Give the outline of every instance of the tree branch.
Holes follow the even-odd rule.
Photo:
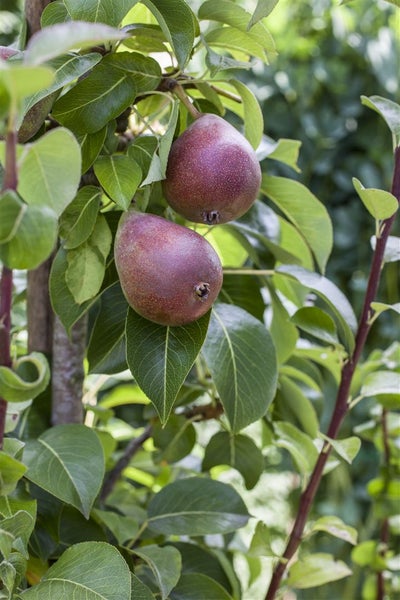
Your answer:
[[[395,219],[395,214],[392,217],[382,222],[381,234],[377,239],[372,261],[368,283],[365,295],[363,307],[355,340],[355,348],[347,363],[343,367],[341,379],[337,394],[336,403],[327,432],[327,436],[332,439],[336,438],[345,417],[349,409],[348,401],[353,375],[363,350],[371,325],[370,319],[373,314],[371,304],[374,300],[378,289],[383,262],[385,249],[391,228]],[[287,564],[294,555],[300,545],[305,525],[314,499],[322,478],[324,468],[332,448],[330,444],[326,442],[320,453],[306,488],[301,496],[296,519],[285,550],[280,561],[275,567],[265,600],[273,600],[279,588],[281,580],[286,570]],[[393,195],[400,201],[400,146],[395,149],[394,161],[395,159],[392,189]]]

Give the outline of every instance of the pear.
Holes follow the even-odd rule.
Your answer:
[[[166,177],[163,181],[164,194],[169,204],[175,211],[189,220],[210,225],[227,222],[242,216],[250,207],[258,196],[261,180],[261,170],[255,151],[243,135],[221,117],[213,114],[201,114],[172,144],[167,164]]]
[[[118,226],[115,241],[114,252],[115,262],[122,289],[128,303],[137,313],[158,324],[171,326],[184,325],[198,319],[208,311],[217,297],[222,285],[222,267],[217,253],[204,237],[186,227],[174,223],[158,216],[131,210],[121,216]]]

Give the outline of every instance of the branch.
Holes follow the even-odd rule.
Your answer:
[[[355,341],[355,347],[353,353],[343,368],[335,406],[327,432],[327,436],[332,439],[336,438],[349,408],[348,402],[353,375],[363,350],[371,325],[371,317],[373,313],[371,305],[375,298],[378,289],[383,262],[384,253],[391,228],[395,219],[395,214],[392,217],[382,222],[381,233],[377,240],[371,265],[370,273],[363,306]],[[280,561],[275,567],[265,600],[273,600],[279,588],[281,580],[286,570],[287,565],[294,555],[300,545],[305,525],[315,496],[320,484],[324,468],[332,449],[330,444],[326,441],[320,453],[306,488],[301,496],[296,519],[285,550]],[[400,201],[400,146],[396,148],[394,157],[395,161],[392,188],[392,194]]]

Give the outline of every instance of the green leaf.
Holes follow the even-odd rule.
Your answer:
[[[326,516],[318,519],[312,524],[311,532],[322,531],[326,532],[333,536],[348,542],[353,545],[357,544],[358,531],[354,528],[347,525],[337,516]]]
[[[24,106],[24,113],[26,114],[30,108],[42,99],[61,89],[83,75],[95,66],[101,59],[101,54],[94,52],[79,56],[73,54],[69,54],[58,57],[48,61],[47,65],[53,70],[54,76],[53,82],[43,90],[38,92],[26,99]]]
[[[258,481],[264,469],[264,459],[260,449],[256,445],[250,437],[243,435],[234,435],[228,432],[217,432],[210,440],[206,447],[201,470],[206,471],[217,465],[228,465],[238,470],[244,478],[247,489],[252,489]]]
[[[259,0],[253,14],[248,24],[248,29],[254,26],[257,22],[266,17],[271,13],[277,4],[278,4],[279,0]]]
[[[197,477],[189,477],[169,484],[154,496],[148,505],[148,525],[153,531],[167,535],[184,535],[195,536],[235,531],[247,523],[249,516],[246,507],[238,493],[230,486],[210,479]]]
[[[293,168],[296,172],[300,172],[300,168],[298,166],[298,161],[299,153],[301,145],[301,141],[281,138],[274,145],[271,151],[267,154],[267,158],[276,160],[285,164]]]
[[[101,23],[97,24],[84,22],[73,21],[49,26],[42,29],[33,35],[28,42],[24,55],[24,62],[29,65],[38,65],[63,54],[73,49],[82,49],[95,46],[104,42],[121,40],[127,35],[122,31]]]
[[[400,261],[400,238],[395,236],[388,236],[386,244],[384,251],[384,255],[383,259],[385,263],[394,262]],[[372,236],[371,241],[371,246],[375,251],[376,243],[376,236]]]
[[[98,214],[94,228],[88,239],[82,244],[76,248],[68,251],[67,256],[67,260],[68,266],[65,275],[66,283],[74,298],[75,302],[81,304],[95,296],[99,291],[104,278],[105,268],[105,262],[111,247],[112,241],[112,235],[106,220],[102,214]]]
[[[270,334],[262,323],[242,309],[235,306],[220,303],[214,306],[207,336],[203,349],[203,353],[233,432],[237,432],[264,415],[275,394],[277,379],[277,368],[275,351]]]
[[[393,135],[394,139],[394,147],[400,145],[400,105],[386,98],[375,95],[370,97],[362,96],[361,97],[362,104],[370,108],[380,114],[385,121]]]
[[[89,369],[90,373],[113,373],[122,371],[127,368],[126,361],[125,323],[128,309],[128,305],[121,289],[119,282],[109,288],[101,295],[100,302],[100,306],[90,338],[87,350],[87,358],[89,362]]]
[[[131,204],[134,195],[141,181],[142,177],[141,168],[135,160],[126,155],[115,155],[104,155],[99,157],[94,164],[94,171],[101,185],[110,198],[123,210],[127,210]]]
[[[28,546],[29,539],[35,526],[35,520],[31,513],[24,510],[18,510],[11,516],[1,520],[1,529],[8,532],[14,537],[13,544],[13,548],[17,550],[27,559],[28,557],[29,559]]]
[[[118,116],[133,102],[137,92],[137,86],[134,78],[119,65],[124,64],[125,58],[122,53],[121,57],[117,54],[106,55],[99,64],[97,64],[89,75],[78,83],[55,103],[52,111],[55,119],[78,134],[93,133],[101,129],[110,121]]]
[[[87,171],[93,164],[100,152],[106,139],[107,131],[108,127],[106,126],[92,134],[75,134],[81,147],[82,161],[82,174],[86,173]]]
[[[352,561],[358,565],[364,567],[369,565],[373,565],[376,561],[378,556],[378,542],[374,540],[367,540],[359,544],[352,550],[351,557]]]
[[[269,557],[273,557],[277,555],[273,550],[271,546],[271,528],[264,523],[260,521],[257,524],[248,552],[249,556],[253,557],[264,556]]]
[[[174,547],[178,549],[182,557],[182,574],[192,574],[201,572],[201,574],[206,576],[217,582],[227,590],[231,590],[237,586],[237,581],[234,575],[232,577],[231,565],[225,561],[225,555],[221,552],[215,549],[198,545],[194,543],[178,541],[172,543]]]
[[[347,577],[353,573],[344,562],[339,560],[335,560],[332,555],[324,553],[319,553],[306,556],[293,564],[290,569],[287,584],[299,589],[306,589],[318,586]]]
[[[87,518],[99,491],[102,483],[104,472],[104,457],[102,447],[98,438],[94,431],[83,425],[73,424],[55,426],[45,432],[36,440],[29,440],[24,452],[24,462],[29,466],[25,477],[57,498],[75,507]]]
[[[276,446],[286,449],[292,457],[300,472],[304,475],[309,475],[313,469],[318,456],[318,451],[312,440],[309,436],[298,429],[290,423],[286,422],[274,422],[274,430],[276,438],[275,442]]]
[[[131,600],[154,600],[154,596],[149,587],[148,587],[135,575],[131,572],[132,584],[132,593]]]
[[[265,61],[265,55],[263,46],[249,36],[247,32],[243,32],[238,29],[227,26],[222,27],[218,27],[207,32],[204,38],[208,46],[213,47],[220,48],[224,51],[230,50],[233,56],[237,53],[241,53],[258,58],[263,61]]]
[[[83,3],[79,0],[63,0],[69,14],[73,20],[80,20],[94,22],[106,23],[117,27],[128,12],[139,0],[119,0],[118,4],[105,0],[87,0]]]
[[[172,108],[167,127],[165,132],[162,136],[159,143],[159,154],[162,172],[165,177],[165,175],[170,149],[172,144],[175,132],[179,114],[179,108],[180,102],[178,100],[173,103]]]
[[[185,417],[181,415],[171,415],[167,423],[163,426],[158,422],[154,423],[152,432],[154,444],[157,450],[155,454],[155,459],[158,463],[161,462],[173,463],[179,461],[190,453],[196,441],[196,433],[193,424]]]
[[[322,435],[323,439],[326,439],[331,445],[339,456],[340,456],[347,462],[351,464],[358,453],[361,447],[361,441],[357,436],[352,436],[348,438],[342,439],[331,439],[326,436]]]
[[[229,81],[236,89],[242,99],[245,129],[244,130],[244,134],[254,149],[257,149],[261,141],[263,133],[264,125],[263,115],[259,104],[254,94],[248,87],[238,80],[234,79],[230,79]]]
[[[60,237],[64,239],[64,248],[69,249],[75,248],[86,241],[91,235],[94,229],[101,204],[101,189],[94,186],[85,186],[80,188],[75,198],[68,206],[61,216],[60,223]]]
[[[71,132],[63,128],[56,128],[44,135],[37,141],[25,146],[19,162],[19,174],[18,191],[23,199],[31,206],[50,207],[59,216],[75,196],[79,184],[81,172],[81,156],[79,144]]]
[[[310,271],[299,266],[292,266],[287,265],[277,268],[276,272],[282,274],[286,274],[294,278],[307,288],[311,289],[327,303],[336,319],[339,331],[340,338],[347,349],[351,351],[354,346],[354,337],[353,333],[357,328],[357,321],[352,307],[347,299],[341,291],[328,279],[316,273]]]
[[[206,64],[210,71],[212,77],[215,77],[217,73],[221,71],[225,71],[231,69],[250,69],[253,65],[249,62],[239,61],[231,58],[227,56],[219,54],[213,51],[204,38],[203,39],[203,44],[207,51],[206,60]]]
[[[202,573],[183,573],[177,585],[172,591],[170,595],[171,600],[201,600],[214,598],[220,600],[232,600],[232,596],[216,581]]]
[[[7,496],[14,491],[18,482],[23,476],[27,468],[20,461],[3,451],[0,451],[0,496]]]
[[[299,426],[313,439],[317,437],[319,424],[315,409],[311,401],[307,398],[298,385],[285,375],[281,374],[279,380],[279,391],[280,409],[285,416],[285,420],[295,421],[293,422]]]
[[[24,65],[17,62],[0,61],[0,92],[5,89],[12,103],[19,104],[27,97],[51,85],[54,78],[54,74],[52,69],[46,66],[30,67]]]
[[[298,327],[314,337],[323,341],[329,344],[336,345],[338,341],[335,322],[327,313],[317,307],[303,307],[297,311],[291,318],[291,321]]]
[[[271,300],[272,306],[272,318],[270,326],[270,331],[276,350],[277,357],[279,364],[283,364],[291,355],[296,346],[299,335],[296,327],[291,321],[289,314],[283,305],[279,296],[274,289],[270,287]]]
[[[15,360],[12,369],[8,367],[0,366],[0,397],[4,398],[7,402],[22,402],[34,398],[42,392],[48,385],[50,378],[50,372],[48,363],[46,357],[42,354],[35,351],[30,354],[19,358]]]
[[[171,546],[160,547],[155,545],[146,545],[134,550],[134,553],[145,561],[150,568],[157,584],[160,589],[162,600],[168,599],[170,593],[177,583],[179,579],[181,571],[181,555],[177,549]]]
[[[182,0],[142,0],[142,3],[153,13],[166,37],[170,42],[180,68],[183,70],[190,57],[193,49],[195,36],[198,34],[198,26],[196,18],[186,2]]]
[[[332,225],[328,212],[324,206],[306,187],[297,181],[282,177],[263,175],[261,189],[278,207],[300,232],[313,254],[319,268],[323,273],[332,249],[333,241]]]
[[[384,312],[388,310],[392,310],[398,314],[400,314],[400,302],[398,303],[392,304],[392,305],[379,302],[371,302],[371,307],[374,312],[374,317],[379,315]]]
[[[224,272],[223,286],[220,295],[221,300],[228,304],[238,305],[263,323],[265,308],[264,300],[262,296],[260,278],[255,276],[235,273],[229,274]],[[226,240],[233,239],[230,235]],[[208,237],[209,241],[212,238]]]
[[[156,408],[162,423],[166,423],[171,411],[178,392],[182,385],[200,350],[205,338],[210,317],[208,313],[196,321],[181,327],[167,327],[156,324],[140,316],[132,310],[129,310],[126,324],[127,354],[127,361],[134,378]]]
[[[14,190],[5,190],[0,196],[0,245],[9,242],[16,234],[21,220],[26,209],[26,205],[21,200]]]
[[[376,396],[379,402],[391,409],[400,409],[400,373],[392,371],[375,371],[375,372],[368,374],[361,388],[360,393],[361,397],[371,397]]]
[[[102,525],[109,529],[117,541],[117,543],[121,546],[126,542],[134,538],[138,532],[139,526],[137,519],[106,510],[94,509],[91,514],[92,517]]]
[[[123,558],[116,548],[104,542],[83,542],[69,547],[44,575],[39,583],[21,593],[22,600],[69,600],[73,598],[77,600],[131,600],[131,578],[128,566]]]
[[[370,214],[377,220],[383,220],[391,217],[398,209],[398,200],[390,193],[383,190],[371,188],[366,189],[358,179],[353,178],[353,185],[360,198]]]
[[[63,0],[54,0],[45,7],[42,13],[40,21],[41,23],[41,27],[44,28],[60,23],[72,20],[69,17]]]

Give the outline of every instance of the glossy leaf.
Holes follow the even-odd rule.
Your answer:
[[[92,373],[113,373],[127,369],[126,360],[125,323],[128,310],[128,305],[118,282],[102,293],[100,300],[100,306],[90,338],[87,350],[87,356],[89,363],[89,371]]]
[[[24,55],[24,62],[30,65],[37,65],[61,55],[73,49],[82,49],[95,46],[103,42],[112,41],[116,41],[124,38],[127,35],[122,31],[101,23],[96,24],[92,23],[82,22],[76,20],[73,22],[61,23],[50,26],[40,30],[31,37],[27,45]]]
[[[363,397],[371,397],[376,396],[379,402],[388,407],[394,409],[400,409],[400,373],[393,371],[377,371],[367,375],[367,376],[361,388],[360,395]]]
[[[197,477],[189,477],[169,484],[153,497],[148,506],[148,525],[153,531],[167,535],[187,535],[194,536],[229,532],[234,531],[247,523],[249,515],[241,497],[231,486],[210,479]]]
[[[201,546],[194,543],[184,542],[172,542],[173,546],[178,549],[182,557],[182,574],[191,573],[200,573],[216,581],[227,590],[230,591],[236,586],[235,578],[229,570],[230,565],[226,564],[225,558],[218,550]]]
[[[170,593],[177,583],[179,579],[181,570],[181,555],[177,549],[171,546],[160,547],[155,545],[148,545],[135,549],[134,553],[147,563],[152,572],[158,587],[160,588],[162,600],[168,599]]]
[[[319,553],[317,554],[311,554],[300,559],[291,566],[287,583],[289,585],[299,589],[306,589],[319,586],[348,576],[353,573],[344,562],[339,560],[335,560],[331,554]]]
[[[71,424],[55,426],[46,431],[36,440],[29,440],[24,452],[24,461],[29,468],[25,476],[31,481],[57,498],[75,507],[87,518],[98,493],[103,479],[104,471],[104,459],[102,447],[96,434],[84,425]]]
[[[244,119],[244,134],[254,149],[257,149],[261,141],[264,127],[263,115],[259,104],[254,94],[248,87],[238,80],[232,79],[229,81],[236,89],[241,98],[243,107]]]
[[[291,321],[301,329],[314,337],[327,343],[335,345],[338,344],[338,340],[336,332],[336,326],[334,320],[325,312],[317,307],[304,307],[300,309],[292,316]]]
[[[51,208],[58,217],[76,195],[81,175],[81,156],[79,144],[71,132],[63,128],[56,128],[44,135],[37,141],[24,147],[24,151],[19,162],[19,174],[18,191],[23,199],[30,205]]]
[[[67,600],[73,599],[78,600],[97,600],[101,599],[114,600],[131,600],[131,578],[128,566],[123,558],[116,548],[104,542],[83,542],[69,547],[49,569],[38,584],[29,589],[22,592],[21,597],[25,600]]]
[[[120,115],[133,101],[137,92],[137,86],[134,79],[130,74],[119,67],[119,63],[124,62],[124,57],[120,58],[117,54],[110,54],[94,67],[91,73],[79,82],[56,102],[53,108],[53,116],[62,124],[78,134],[93,133],[101,129],[112,119]]]
[[[15,235],[17,233],[20,222],[27,207],[21,200],[14,190],[5,190],[0,196],[0,245],[9,242]]]
[[[279,364],[283,364],[291,355],[296,346],[299,335],[297,329],[293,323],[292,323],[286,308],[283,305],[279,296],[274,289],[270,289],[272,309],[272,318],[270,326],[270,332],[273,339]]]
[[[72,19],[104,23],[115,26],[119,25],[123,18],[128,12],[139,0],[120,0],[117,5],[112,2],[101,0],[87,0],[83,3],[79,0],[63,0],[68,12]]]
[[[316,273],[313,273],[299,266],[282,266],[277,269],[277,273],[287,274],[293,277],[304,286],[312,290],[328,304],[337,321],[340,337],[342,342],[349,351],[354,347],[354,337],[353,332],[355,332],[357,327],[357,321],[352,307],[347,299],[341,291],[328,279]]]
[[[355,545],[357,542],[358,533],[356,529],[347,525],[337,516],[327,516],[318,518],[312,525],[311,532],[320,531],[324,531],[333,536]]]
[[[252,489],[258,481],[264,469],[264,459],[260,449],[256,445],[250,437],[243,435],[233,435],[228,432],[217,432],[210,440],[206,447],[201,470],[206,471],[217,465],[228,465],[238,470],[244,478],[247,489]]]
[[[132,202],[135,193],[142,179],[142,173],[140,167],[135,160],[126,155],[115,155],[104,155],[99,157],[94,164],[94,171],[101,185],[111,199],[123,210],[127,210]]]
[[[23,476],[26,470],[26,466],[18,460],[2,450],[0,452],[0,496],[7,496],[13,492],[18,482]]]
[[[265,310],[265,304],[262,296],[261,289],[260,279],[255,276],[242,274],[233,274],[224,273],[223,287],[220,293],[221,300],[227,304],[233,304],[239,306],[262,322]]]
[[[91,235],[95,227],[96,222],[101,203],[101,192],[100,188],[93,186],[85,186],[80,188],[76,196],[63,213],[60,220],[60,237],[64,239],[64,249],[72,249],[84,243]]]
[[[279,380],[279,399],[281,404],[280,409],[286,420],[290,420],[300,427],[307,434],[313,439],[317,436],[319,424],[315,409],[312,403],[303,392],[299,386],[287,376],[281,374]]]
[[[220,600],[232,600],[232,596],[217,582],[206,575],[202,573],[183,573],[177,585],[172,591],[170,595],[171,600],[201,600],[214,598]]]
[[[328,440],[338,455],[340,456],[350,464],[352,463],[354,459],[357,455],[361,447],[361,441],[357,436],[352,436],[348,438],[342,439],[333,439],[323,436],[323,438]]]
[[[255,24],[262,19],[268,16],[273,10],[277,4],[278,4],[279,0],[259,0],[253,14],[248,25],[249,29]]]
[[[30,354],[19,358],[15,360],[12,368],[0,366],[0,397],[4,398],[7,402],[20,402],[34,398],[46,388],[50,379],[50,372],[48,363],[46,357],[42,354],[35,351]]]
[[[142,3],[153,13],[165,35],[170,42],[178,62],[179,67],[183,69],[188,61],[192,52],[195,37],[198,33],[198,27],[196,19],[188,4],[182,0],[142,0]]]
[[[398,201],[394,195],[384,190],[370,188],[366,189],[358,179],[353,178],[353,184],[356,191],[369,213],[377,220],[383,220],[391,217],[398,209]]]
[[[241,308],[235,306],[219,303],[213,309],[208,334],[202,351],[212,376],[233,432],[237,432],[264,415],[275,394],[277,379],[277,368],[275,351],[271,337],[264,325]]]
[[[312,471],[318,456],[318,451],[311,438],[306,434],[299,430],[290,423],[286,422],[275,422],[274,427],[276,438],[275,444],[279,447],[285,448],[291,455],[297,467],[303,475],[309,475]]]
[[[395,141],[394,145],[397,146],[400,144],[400,105],[387,98],[385,98],[375,95],[369,97],[361,96],[361,100],[364,105],[372,109],[382,116],[392,133]]]
[[[107,126],[91,134],[75,134],[81,147],[82,161],[82,174],[86,173],[87,171],[92,165],[98,156],[104,144],[107,133]]]
[[[332,225],[327,211],[323,204],[303,185],[297,181],[281,177],[263,175],[261,190],[270,198],[301,233],[313,254],[319,268],[323,273],[332,249],[333,241]]]
[[[145,319],[133,311],[129,310],[126,324],[127,360],[130,369],[136,381],[153,403],[158,413],[162,424],[166,422],[171,411],[177,395],[204,342],[210,317],[208,313],[196,321],[181,327],[167,327],[159,325]]]
[[[165,132],[161,137],[159,144],[159,153],[161,168],[163,175],[165,175],[170,150],[173,140],[178,120],[179,112],[179,101],[175,101],[172,106],[171,115],[170,113],[168,124],[166,128]]]
[[[185,417],[180,415],[172,415],[164,426],[159,423],[155,423],[153,427],[153,438],[154,444],[157,450],[155,454],[155,461],[162,462],[173,463],[179,461],[190,453],[196,441],[196,432],[191,421]]]
[[[300,168],[298,166],[298,161],[301,142],[297,140],[287,139],[282,138],[277,141],[265,157],[276,160],[285,164],[293,168],[296,172],[300,172]]]

